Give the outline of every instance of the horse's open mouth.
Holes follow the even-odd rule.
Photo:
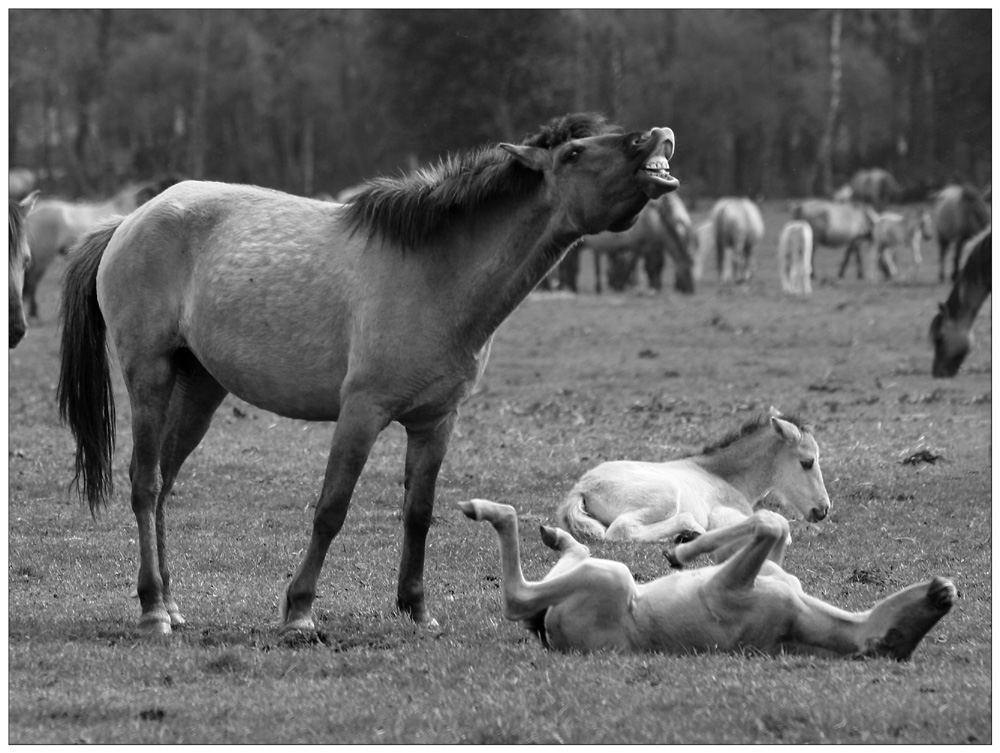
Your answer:
[[[675,147],[674,133],[668,128],[654,128],[649,132],[647,144],[643,150],[647,153],[642,159],[642,166],[636,173],[643,178],[645,192],[650,199],[654,199],[664,194],[679,188],[680,182],[670,174],[669,158],[673,155]]]
[[[651,188],[657,196],[678,189],[680,182],[670,174],[668,161],[662,154],[654,157],[644,164],[640,171],[651,180],[652,185],[647,187],[647,193],[652,198],[656,197],[649,193]]]

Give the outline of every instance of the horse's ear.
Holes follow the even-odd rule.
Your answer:
[[[519,162],[526,167],[534,171],[543,172],[549,163],[548,151],[537,147],[502,143],[498,145],[510,154]]]
[[[773,405],[769,407],[767,414],[770,417],[776,417],[781,415],[780,411]]]
[[[770,420],[772,426],[778,435],[788,444],[797,445],[801,439],[801,432],[795,425],[790,422],[780,418],[772,416]]]
[[[25,215],[32,210],[40,194],[39,189],[31,192],[28,196],[21,200],[20,205]]]

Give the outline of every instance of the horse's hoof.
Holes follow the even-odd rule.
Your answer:
[[[667,560],[672,569],[680,570],[684,568],[684,566],[676,556],[675,550],[672,546],[663,550],[663,555]]]
[[[928,600],[933,608],[943,613],[945,613],[951,609],[957,599],[957,590],[953,583],[941,577],[935,577],[929,585],[927,595]]]
[[[301,629],[285,629],[281,631],[279,638],[282,645],[288,648],[300,648],[321,643],[318,632],[314,629],[303,630]]]
[[[140,618],[138,625],[139,630],[148,637],[170,636],[172,632],[172,628],[169,619],[165,620],[154,616]]]

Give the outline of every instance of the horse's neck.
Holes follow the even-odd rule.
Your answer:
[[[773,432],[760,431],[755,434],[741,439],[728,446],[693,458],[694,462],[739,490],[749,501],[754,502],[763,496],[771,488],[773,479],[773,447],[775,442],[781,441]]]
[[[560,222],[555,212],[538,201],[524,200],[502,207],[456,231],[451,257],[452,267],[449,277],[452,295],[465,299],[465,305],[457,309],[464,312],[466,320],[459,325],[481,347],[500,324],[537,285],[579,236]]]
[[[979,246],[975,249],[962,268],[946,302],[946,306],[953,319],[969,323],[975,319],[982,305],[991,292],[991,260],[988,247]]]

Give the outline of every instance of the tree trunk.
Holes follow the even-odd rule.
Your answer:
[[[832,150],[840,111],[842,69],[841,52],[842,10],[832,10],[830,40],[830,100],[825,124],[818,151],[817,162],[818,181],[814,181],[814,186],[818,183],[817,190],[823,195],[830,196],[833,192]]]

